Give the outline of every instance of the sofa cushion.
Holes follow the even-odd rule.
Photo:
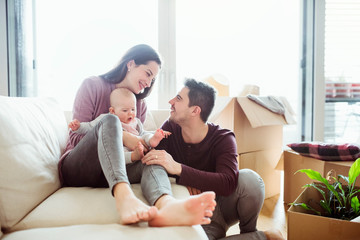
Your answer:
[[[77,225],[64,227],[44,228],[38,228],[14,232],[15,233],[5,234],[2,240],[50,240],[100,240],[111,240],[130,239],[143,240],[147,239],[166,240],[170,239],[175,240],[181,240],[185,239],[190,240],[203,240],[208,239],[205,233],[200,225],[189,227],[167,227],[159,228],[143,226],[140,224],[126,226],[117,224],[108,224],[104,225]]]
[[[118,214],[116,209],[115,200],[108,188],[96,188],[80,187],[76,188],[68,187],[60,189],[50,196],[42,203],[37,207],[21,221],[8,231],[17,231],[31,228],[48,227],[57,227],[70,225],[87,224],[110,224],[119,222]],[[181,199],[189,196],[189,193],[186,187],[176,184],[174,179],[171,179],[173,196],[178,199]],[[140,184],[132,184],[132,189],[135,195],[141,200],[146,203],[141,190]]]
[[[60,187],[57,168],[57,164],[62,151],[65,147],[67,136],[67,127],[63,111],[57,102],[49,98],[26,98],[6,97],[0,96],[0,219],[1,225],[5,230],[11,227],[18,222],[27,214],[46,198]]]

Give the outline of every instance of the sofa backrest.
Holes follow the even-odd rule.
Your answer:
[[[57,164],[61,154],[64,149],[68,135],[67,126],[63,110],[55,100],[48,98],[21,98],[0,96],[0,222],[1,227],[6,230],[15,224],[46,198],[60,187],[57,168]]]

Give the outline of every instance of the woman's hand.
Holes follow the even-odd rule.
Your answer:
[[[144,152],[147,152],[148,150],[147,146],[144,140],[140,137],[135,135],[128,132],[123,131],[123,145],[130,149],[132,152],[136,148],[139,142],[144,146]]]
[[[163,166],[169,174],[176,175],[180,176],[182,169],[182,168],[181,164],[175,161],[170,154],[163,150],[150,150],[142,159],[142,163],[149,165],[155,164]]]

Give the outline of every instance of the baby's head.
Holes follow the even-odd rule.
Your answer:
[[[129,123],[133,121],[135,119],[136,115],[136,98],[133,92],[125,88],[116,88],[111,92],[110,97],[110,104],[109,113],[114,114],[119,117],[120,121],[124,123]]]

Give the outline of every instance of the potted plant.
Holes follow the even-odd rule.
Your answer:
[[[335,177],[329,174],[327,178],[322,177],[320,173],[311,169],[303,169],[296,171],[299,172],[304,173],[311,179],[321,183],[313,182],[313,183],[304,185],[305,188],[314,188],[322,195],[322,199],[316,204],[320,205],[323,211],[318,211],[306,203],[292,203],[289,205],[299,206],[307,210],[309,210],[320,216],[324,216],[334,218],[345,220],[351,220],[360,216],[360,206],[359,199],[357,195],[360,191],[360,189],[355,188],[355,182],[360,173],[360,158],[358,158],[352,165],[349,170],[348,176],[339,175]],[[347,184],[343,184],[340,180],[341,179]]]

